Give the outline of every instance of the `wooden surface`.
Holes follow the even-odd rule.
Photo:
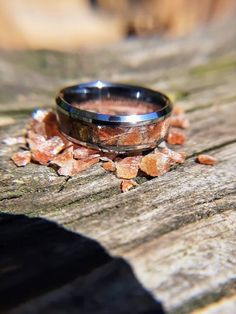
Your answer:
[[[50,168],[32,164],[24,168],[16,168],[9,160],[11,153],[18,150],[18,146],[1,146],[1,171],[0,204],[2,212],[14,215],[23,214],[27,216],[27,226],[31,228],[31,217],[40,217],[55,221],[67,229],[95,239],[113,255],[124,257],[133,268],[138,279],[161,302],[168,313],[233,313],[236,309],[235,303],[236,287],[236,239],[235,235],[236,203],[236,22],[230,21],[206,30],[201,30],[190,37],[170,41],[154,38],[124,42],[94,51],[84,51],[77,54],[66,54],[51,52],[35,52],[1,53],[0,71],[1,77],[0,138],[22,134],[32,109],[38,106],[53,107],[53,97],[60,87],[74,82],[101,79],[142,84],[163,91],[186,109],[192,128],[187,132],[188,140],[184,148],[188,155],[187,163],[177,167],[162,177],[149,180],[139,177],[140,187],[122,195],[119,189],[120,181],[97,165],[71,179],[60,177]],[[57,289],[53,285],[48,288],[44,286],[29,298],[16,312],[23,313],[35,309],[52,310],[53,300],[60,300],[69,306],[71,290],[79,285],[69,276],[64,287]],[[195,163],[195,156],[203,151],[214,156],[220,161],[213,168]],[[0,267],[0,274],[11,277],[15,261],[13,253],[7,269]],[[41,231],[39,231],[36,249],[40,244]],[[69,307],[67,313],[74,313],[75,308]],[[6,243],[4,236],[0,232],[2,243]],[[52,231],[47,239],[55,238]],[[9,222],[3,218],[5,229]],[[23,261],[21,277],[24,278]],[[21,236],[26,232],[24,226]]]
[[[135,277],[131,268],[123,259],[111,256],[95,241],[87,238],[83,235],[70,232],[52,222],[46,221],[40,218],[31,218],[21,215],[0,214],[0,246],[1,250],[0,263],[0,277],[1,281],[0,288],[0,313],[24,314],[29,313],[80,313],[85,314],[100,313],[116,313],[113,309],[118,309],[117,313],[134,313],[150,313],[164,314],[162,308],[142,286]]]

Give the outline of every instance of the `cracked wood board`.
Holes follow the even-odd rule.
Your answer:
[[[119,181],[97,165],[82,174],[68,180],[57,176],[53,169],[32,164],[24,168],[16,168],[8,159],[12,152],[18,150],[17,146],[8,147],[1,145],[1,172],[0,205],[1,211],[17,214],[24,213],[30,217],[41,216],[58,222],[67,228],[94,238],[104,245],[113,254],[124,256],[132,265],[138,277],[154,295],[161,298],[166,309],[173,313],[187,313],[218,300],[227,295],[235,294],[235,259],[227,260],[233,253],[235,227],[233,223],[235,219],[234,211],[236,206],[236,99],[236,41],[235,22],[230,21],[224,25],[212,27],[201,36],[201,31],[193,36],[173,41],[152,39],[142,39],[117,44],[105,49],[71,54],[48,52],[22,52],[18,55],[2,55],[2,71],[5,75],[1,77],[5,93],[1,98],[0,110],[4,119],[8,122],[0,128],[0,137],[21,135],[31,110],[36,106],[50,107],[53,102],[53,96],[59,87],[71,83],[99,78],[136,83],[143,83],[166,92],[187,110],[191,123],[191,128],[188,132],[188,140],[184,148],[189,156],[185,164],[177,167],[162,177],[146,181],[136,189],[126,194],[119,194]],[[213,168],[194,163],[195,155],[206,151],[219,158],[219,163]],[[23,73],[29,74],[25,81],[19,81],[16,77]],[[139,50],[145,43],[145,50]],[[221,265],[217,264],[220,257]],[[214,280],[210,277],[215,274]],[[41,104],[35,102],[42,100]]]

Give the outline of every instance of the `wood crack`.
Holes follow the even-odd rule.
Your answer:
[[[18,195],[20,194],[16,195],[11,195],[4,197],[0,198],[0,202],[8,200],[17,199],[22,197],[23,195],[24,194]]]
[[[57,192],[58,192],[58,193],[63,191],[65,188],[68,182],[71,178],[72,177],[69,177],[65,178],[65,179],[64,183],[60,186]]]
[[[200,154],[202,154],[212,152],[228,146],[232,144],[235,144],[236,143],[236,139],[232,139],[234,140],[227,141],[218,145],[215,145],[205,149],[201,150],[198,151],[193,153],[186,157],[188,158],[185,159],[190,159],[199,155]]]

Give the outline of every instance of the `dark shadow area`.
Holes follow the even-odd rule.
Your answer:
[[[129,264],[123,259],[110,256],[99,243],[82,235],[71,232],[52,222],[39,218],[31,218],[21,215],[0,214],[0,313],[73,313],[88,314],[97,313],[101,314],[124,313],[145,314],[164,313],[162,306],[145,289],[136,278]]]

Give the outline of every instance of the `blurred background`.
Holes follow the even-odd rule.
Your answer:
[[[117,41],[130,36],[149,36],[155,34],[172,37],[181,36],[194,30],[199,27],[204,27],[215,21],[228,18],[236,13],[236,0],[120,0],[118,1],[110,0],[0,0],[0,48],[7,49],[47,49],[71,51],[75,50],[81,47],[89,47],[102,45]]]

